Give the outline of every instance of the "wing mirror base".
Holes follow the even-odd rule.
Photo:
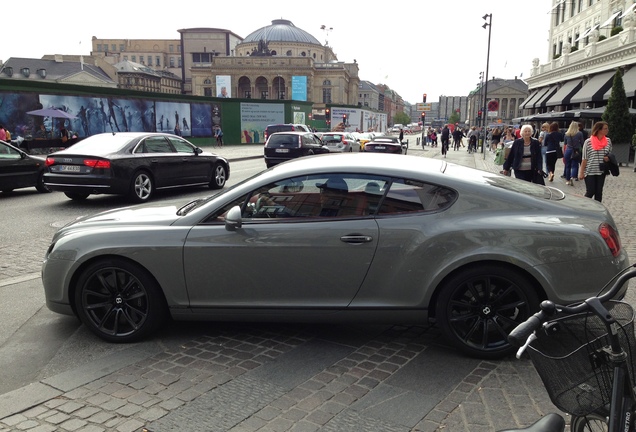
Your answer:
[[[235,231],[242,227],[242,219],[241,210],[239,206],[233,206],[228,212],[225,219],[225,227],[227,231]]]

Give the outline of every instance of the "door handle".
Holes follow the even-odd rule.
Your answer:
[[[346,243],[358,244],[363,243],[367,243],[373,241],[373,239],[371,236],[359,235],[345,235],[340,238],[340,240]]]

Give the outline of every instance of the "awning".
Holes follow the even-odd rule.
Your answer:
[[[623,74],[622,80],[624,84],[625,92],[627,97],[634,97],[636,94],[636,65]],[[611,93],[612,89],[611,86],[604,96],[604,100],[608,100]]]
[[[576,79],[574,80],[568,81],[562,85],[560,89],[545,102],[546,106],[568,105],[573,95],[579,91],[582,87],[583,79]]]
[[[519,109],[525,109],[529,106],[527,105],[532,103],[532,102],[541,91],[543,91],[543,89],[536,89],[538,90],[534,90],[532,94],[519,106]]]
[[[541,97],[537,99],[533,106],[535,108],[541,108],[546,107],[546,104],[547,100],[551,98],[557,91],[558,87],[555,85],[548,88],[548,89]]]
[[[605,93],[611,88],[613,78],[616,72],[612,71],[602,73],[598,74],[589,79],[587,83],[571,98],[570,103],[575,104],[594,101],[597,102],[603,101]]]

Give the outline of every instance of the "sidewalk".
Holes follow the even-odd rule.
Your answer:
[[[150,344],[135,344],[114,356],[104,358],[0,396],[0,431],[141,431],[145,428],[155,432],[195,430],[244,432],[251,431],[351,431],[355,430],[483,432],[528,425],[547,413],[556,412],[529,361],[510,359],[493,362],[467,358],[446,347],[437,329],[425,326],[387,326],[243,325],[202,323],[201,334],[188,342],[157,348]],[[632,167],[622,168],[620,176],[607,179],[604,202],[610,209],[618,225],[623,245],[628,250],[632,263],[636,258],[635,201],[636,175]],[[448,152],[447,161],[499,173],[492,152],[470,154],[464,149]],[[262,145],[237,146],[206,149],[226,157],[231,161],[262,157]],[[440,158],[440,148],[415,146],[415,136],[410,136],[409,155]],[[563,190],[584,193],[583,182],[568,187],[561,178],[549,184]],[[634,294],[629,292],[627,300],[634,305]],[[563,172],[560,161],[556,172]]]

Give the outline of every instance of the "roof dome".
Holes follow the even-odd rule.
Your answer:
[[[272,20],[272,25],[260,28],[247,36],[242,42],[243,43],[257,42],[262,39],[267,42],[275,41],[280,42],[295,42],[322,45],[314,36],[299,28],[295,27],[291,21],[283,19]]]

